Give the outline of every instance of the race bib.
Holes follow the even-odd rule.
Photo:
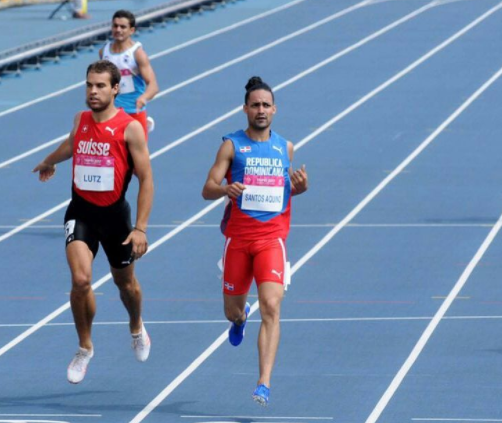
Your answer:
[[[135,91],[134,83],[133,79],[133,75],[131,71],[127,69],[123,69],[125,70],[121,70],[120,90],[119,93],[121,94],[125,94],[130,93]]]
[[[243,182],[246,187],[242,195],[241,209],[248,210],[272,212],[279,212],[282,210],[284,197],[284,186],[285,182],[283,176],[266,176],[246,175]]]
[[[80,155],[76,157],[75,161],[74,176],[74,183],[80,190],[87,191],[96,191],[101,192],[114,190],[114,157],[101,157]]]

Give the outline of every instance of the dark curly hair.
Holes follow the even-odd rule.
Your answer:
[[[96,73],[109,73],[111,86],[113,87],[120,83],[121,75],[119,70],[116,65],[111,62],[107,60],[98,60],[88,66],[86,76],[91,72]]]
[[[136,22],[134,14],[130,11],[121,9],[115,12],[112,18],[112,21],[117,18],[126,18],[129,22],[131,28],[135,28],[136,26]]]
[[[252,76],[248,81],[245,87],[246,92],[245,97],[245,104],[247,104],[250,93],[256,90],[264,90],[270,92],[272,96],[273,101],[275,102],[274,94],[270,86],[266,83],[259,77],[257,76]]]

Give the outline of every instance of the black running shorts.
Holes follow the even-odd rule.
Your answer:
[[[114,268],[119,269],[124,268],[133,262],[132,253],[132,244],[122,245],[132,230],[131,217],[131,210],[128,202],[124,198],[111,206],[103,207],[96,206],[74,195],[65,214],[64,222],[65,226],[66,246],[70,243],[77,240],[85,242],[95,257],[101,244],[106,254],[109,264]]]

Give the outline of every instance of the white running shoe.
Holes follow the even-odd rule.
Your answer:
[[[148,133],[150,133],[154,131],[155,127],[155,122],[153,118],[151,117],[147,117],[147,127]]]
[[[147,361],[150,351],[151,345],[151,341],[149,336],[144,325],[142,325],[142,331],[138,334],[133,334],[132,347],[135,353],[136,359],[141,362]]]
[[[71,383],[76,384],[80,383],[84,378],[87,370],[87,367],[90,361],[94,354],[94,350],[89,350],[79,347],[79,349],[71,362],[68,367],[67,374],[68,381]]]

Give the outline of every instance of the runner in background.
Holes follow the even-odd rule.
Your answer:
[[[152,100],[159,91],[155,74],[151,65],[149,59],[140,42],[134,41],[132,37],[136,30],[136,17],[128,10],[118,10],[112,17],[112,35],[113,41],[108,42],[99,52],[99,57],[115,64],[120,71],[121,75],[120,91],[115,101],[116,107],[121,107],[126,112],[141,123],[145,131],[145,135],[148,140],[148,132],[153,131],[155,123],[153,118],[147,116],[146,107],[148,101]]]

